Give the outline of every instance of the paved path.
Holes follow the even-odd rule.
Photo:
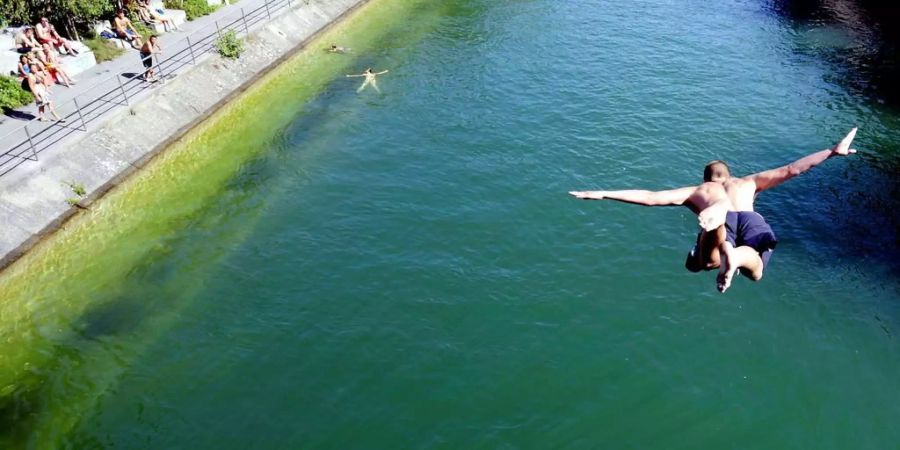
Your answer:
[[[137,51],[129,47],[123,54],[113,60],[101,63],[75,76],[77,84],[69,88],[62,85],[56,85],[51,88],[54,101],[60,114],[64,115],[75,110],[73,98],[79,97],[79,103],[83,105],[89,100],[116,86],[115,76],[123,74],[127,76],[143,71]],[[211,14],[180,25],[181,30],[162,34],[160,38],[163,49],[162,58],[187,48],[187,37],[192,36],[193,40],[215,31],[217,21],[223,24],[228,23],[240,17],[242,9],[248,13],[264,4],[266,0],[242,0],[235,4],[223,6]],[[25,139],[25,132],[21,129],[23,125],[30,122],[29,131],[33,134],[45,127],[58,126],[52,123],[42,123],[34,121],[36,109],[34,103],[0,116],[0,154],[5,153],[9,147]],[[105,120],[98,120],[88,126],[90,130],[102,124]]]

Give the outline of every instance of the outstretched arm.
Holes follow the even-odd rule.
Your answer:
[[[377,73],[374,74],[377,75],[381,75],[389,72],[389,70],[385,70]]]
[[[634,190],[602,191],[572,191],[568,193],[580,199],[591,200],[601,200],[606,199],[647,206],[672,206],[683,205],[697,188],[694,186],[662,191]]]
[[[349,74],[345,76],[348,77],[363,77],[366,75],[364,74]]]
[[[858,129],[854,127],[843,140],[831,149],[822,150],[807,156],[785,166],[765,171],[745,177],[755,183],[757,192],[773,188],[792,178],[808,171],[833,156],[846,156],[857,152],[849,147]]]

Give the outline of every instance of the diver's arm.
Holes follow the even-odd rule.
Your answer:
[[[792,178],[808,171],[833,156],[846,156],[857,152],[849,147],[856,133],[857,128],[853,128],[843,140],[832,148],[819,151],[804,157],[788,165],[754,174],[744,178],[755,183],[757,192],[773,188]]]
[[[605,199],[646,206],[672,206],[683,205],[697,188],[694,186],[662,191],[634,190],[602,191],[573,191],[568,193],[580,199],[591,200],[603,200]]]

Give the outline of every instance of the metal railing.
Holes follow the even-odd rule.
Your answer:
[[[66,122],[41,122],[34,117],[26,121],[18,128],[0,138],[0,177],[28,161],[37,161],[39,154],[74,133],[87,132],[89,124],[98,120],[111,111],[123,106],[128,107],[135,101],[148,95],[146,91],[154,87],[154,83],[146,82],[142,76],[148,69],[144,67],[142,62],[138,62],[121,72],[100,81],[76,95],[73,99],[54,105],[57,112]],[[201,58],[216,51],[216,41],[224,32],[233,31],[239,36],[246,36],[257,24],[268,21],[277,13],[290,8],[300,0],[264,0],[263,4],[253,10],[245,12],[243,8],[221,17],[193,32],[182,39],[166,46],[174,51],[163,58],[154,56],[153,68],[162,83],[198,63]]]

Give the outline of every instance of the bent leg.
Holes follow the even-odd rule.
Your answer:
[[[702,231],[698,236],[697,242],[694,248],[688,255],[685,266],[689,271],[694,272],[713,270],[719,268],[720,264],[720,256],[719,247],[726,238],[726,230],[724,224],[712,231]]]
[[[720,245],[721,260],[722,261],[717,279],[717,289],[723,293],[729,288],[733,279],[735,272],[739,269],[749,277],[755,281],[757,281],[762,278],[764,266],[759,254],[752,247],[746,246],[742,246],[734,248],[730,242],[726,241]]]

